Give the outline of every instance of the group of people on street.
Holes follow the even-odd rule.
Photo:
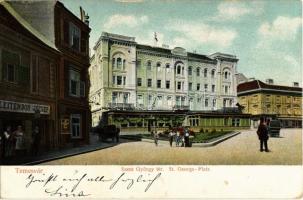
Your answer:
[[[21,125],[18,125],[16,129],[14,131],[12,127],[13,126],[8,125],[2,134],[0,134],[0,157],[3,158],[7,158],[15,156],[23,156],[27,154],[27,151],[25,141],[25,136],[24,131]],[[35,126],[32,133],[32,138],[31,151],[32,155],[36,155],[39,151],[40,140],[41,138],[39,128],[38,126]]]
[[[189,136],[190,136],[188,128],[186,128],[185,127],[183,135],[182,133],[181,135],[181,131],[177,129],[170,128],[168,135],[169,141],[169,143],[172,148],[174,140],[175,142],[176,147],[190,147],[190,141]],[[154,132],[153,131],[154,141],[156,146],[158,146],[159,134],[160,133]]]
[[[265,120],[265,118],[263,117],[260,118],[260,123],[257,130],[257,134],[260,141],[260,152],[266,151],[264,152],[269,152],[268,145],[269,144],[267,142],[269,138],[268,134],[269,134],[268,128],[270,120],[269,122],[269,120]],[[264,149],[263,147],[264,145]]]

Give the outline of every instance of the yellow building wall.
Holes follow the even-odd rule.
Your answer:
[[[270,114],[277,114],[278,117],[298,117],[302,116],[302,98],[301,96],[297,96],[277,94],[273,94],[255,93],[256,94],[252,94],[238,97],[238,101],[241,105],[245,107],[243,111],[244,113],[253,114],[251,115]]]

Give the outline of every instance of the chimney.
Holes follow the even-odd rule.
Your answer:
[[[272,79],[266,79],[266,83],[270,85],[274,84],[274,80]]]
[[[81,6],[80,7],[80,17],[81,21],[83,21],[88,27],[89,25],[89,18],[88,14],[86,14],[84,10],[83,10]]]
[[[299,83],[297,82],[293,82],[293,87],[299,87]]]

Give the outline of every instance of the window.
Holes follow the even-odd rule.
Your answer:
[[[232,126],[237,127],[241,126],[240,125],[240,119],[238,118],[233,118],[232,121]]]
[[[200,76],[200,68],[197,68],[197,76]]]
[[[171,96],[167,96],[167,104],[170,108],[172,105],[172,97]]]
[[[212,85],[212,92],[215,92],[215,85]]]
[[[180,90],[181,90],[181,82],[177,82],[177,89]]]
[[[117,76],[117,85],[122,85],[122,76]]]
[[[215,76],[215,72],[214,68],[211,72],[211,78],[214,78]]]
[[[152,95],[148,95],[148,105],[152,105],[153,101],[152,103]]]
[[[198,99],[197,97],[197,102],[200,103],[201,101],[201,97],[199,97]]]
[[[192,68],[193,67],[189,66],[188,71],[188,75],[192,75]]]
[[[81,115],[79,114],[72,114],[71,117],[71,134],[72,132],[71,137],[74,138],[79,138],[80,136],[81,131],[79,130],[81,130],[80,127],[81,129],[80,125]]]
[[[128,103],[128,99],[129,95],[128,93],[124,93],[123,96],[123,103]]]
[[[208,84],[204,84],[204,90],[207,91],[208,91]]]
[[[158,73],[161,69],[161,63],[158,62],[157,65],[157,67]]]
[[[166,64],[166,69],[169,69],[170,67],[170,65],[168,64]]]
[[[70,22],[69,25],[69,32],[70,30],[69,37],[70,39],[69,44],[71,48],[75,50],[80,51],[80,30],[77,26]]]
[[[216,99],[213,99],[213,107],[216,107]]]
[[[112,78],[112,83],[115,84],[116,84],[116,77],[114,75]]]
[[[124,71],[126,67],[126,60],[124,58],[123,63],[122,67]]]
[[[126,85],[126,77],[124,75],[123,80],[123,85]]]
[[[223,99],[223,107],[226,107],[226,99]]]
[[[228,90],[228,86],[224,86],[224,93],[227,94]]]
[[[118,93],[117,92],[113,92],[112,95],[112,103],[118,103]]]
[[[205,107],[208,107],[208,101],[209,101],[206,97],[205,102]]]
[[[2,71],[2,75],[3,79],[9,82],[17,82],[17,68],[20,64],[20,58],[18,54],[3,50],[2,53],[2,67],[3,65]]]
[[[6,74],[7,78],[7,81],[10,82],[15,82],[16,80],[15,76],[16,74],[15,65],[9,64],[7,64],[7,76]]]
[[[166,81],[166,89],[170,89],[170,81],[168,81],[170,80]]]
[[[208,72],[206,68],[204,70],[204,77],[207,77],[207,72]]]
[[[80,81],[80,73],[72,69],[70,69],[69,72],[69,94],[72,96],[80,97],[81,96],[85,96],[84,93],[85,83]]]
[[[115,64],[116,58],[113,58],[112,61],[112,67],[115,68],[116,67]]]
[[[143,95],[138,95],[137,97],[137,101],[139,105],[143,105]]]
[[[161,80],[157,80],[157,88],[161,88]]]
[[[177,74],[181,74],[181,66],[179,65],[177,65]]]
[[[150,60],[149,62],[148,60],[147,65],[147,70],[151,70],[151,65],[152,65]]]
[[[117,58],[117,66],[116,66],[119,70],[121,68],[122,64],[122,60],[119,56],[119,58]]]
[[[228,72],[226,70],[224,73],[224,78],[227,79],[228,79]]]
[[[31,90],[33,93],[38,92],[38,65],[39,65],[38,60],[38,56],[34,56],[33,54],[32,59],[32,63],[31,78]]]
[[[188,87],[189,85],[188,90],[191,91],[192,91],[192,82],[189,82],[189,83]]]
[[[147,79],[147,87],[152,87],[152,79]]]
[[[200,83],[197,83],[197,91],[200,91]]]
[[[137,86],[142,86],[142,78],[137,78]]]
[[[182,75],[184,75],[184,66],[182,66]]]

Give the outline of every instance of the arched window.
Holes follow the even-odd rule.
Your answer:
[[[214,68],[211,72],[211,77],[214,78],[215,74],[215,70]]]
[[[147,61],[147,69],[150,70],[151,70],[151,64],[152,66],[151,61]]]
[[[123,63],[123,64],[122,68],[125,69],[126,65],[126,60],[124,58]]]
[[[168,68],[169,70],[170,66],[167,62],[166,67],[167,70]]]
[[[178,65],[177,68],[177,74],[181,74],[181,65]]]
[[[188,75],[192,75],[192,67],[190,65],[188,68]]]
[[[207,77],[207,69],[205,67],[204,72],[204,77]]]
[[[197,68],[197,76],[200,76],[200,68]]]
[[[115,68],[115,63],[116,59],[114,57],[112,60],[112,67]]]
[[[228,79],[228,72],[226,70],[224,74],[225,79]]]
[[[119,56],[117,59],[117,68],[121,68],[122,62],[122,60]]]

